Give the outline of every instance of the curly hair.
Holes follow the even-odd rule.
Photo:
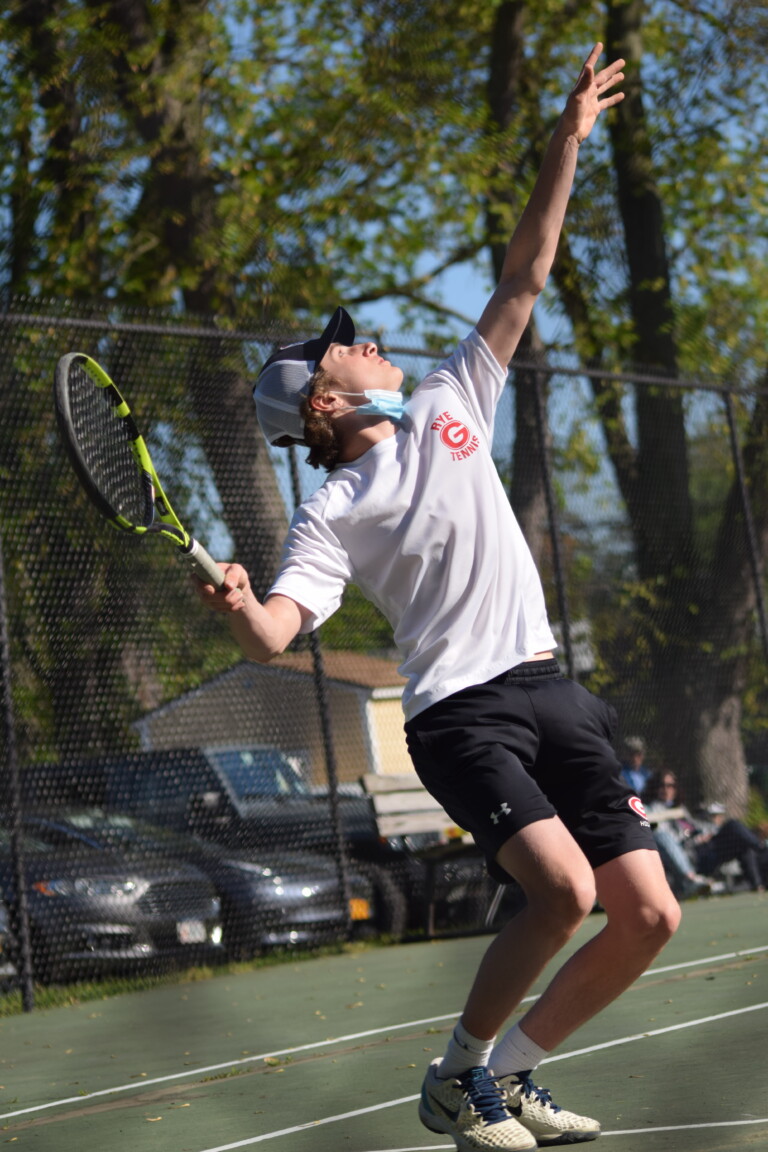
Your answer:
[[[311,377],[307,395],[302,402],[300,411],[304,424],[304,443],[311,449],[306,460],[314,468],[324,467],[327,471],[331,471],[338,465],[341,448],[338,440],[336,424],[329,414],[315,409],[311,406],[310,401],[313,396],[326,394],[334,390],[340,390],[341,386],[334,376],[323,368],[318,368]]]

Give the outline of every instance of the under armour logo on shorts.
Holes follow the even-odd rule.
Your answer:
[[[499,820],[502,815],[507,815],[511,814],[511,810],[506,802],[503,802],[499,811],[500,812],[491,812],[490,817],[494,824],[498,824]]]

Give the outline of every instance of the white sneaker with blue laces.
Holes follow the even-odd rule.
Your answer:
[[[455,1078],[440,1079],[437,1073],[442,1060],[438,1058],[430,1064],[424,1081],[419,1109],[421,1123],[432,1132],[449,1135],[455,1142],[459,1152],[529,1152],[537,1147],[536,1139],[518,1120],[511,1116],[504,1103],[504,1095],[489,1069],[482,1067],[473,1068]]]
[[[540,1088],[533,1083],[528,1071],[497,1077],[498,1086],[504,1091],[507,1109],[535,1138],[538,1145],[543,1147],[564,1144],[571,1144],[595,1139],[600,1135],[601,1127],[598,1121],[570,1112],[555,1105],[548,1090]]]

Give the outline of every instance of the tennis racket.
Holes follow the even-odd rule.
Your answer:
[[[145,443],[127,403],[104,369],[86,353],[74,352],[61,357],[56,367],[54,384],[55,408],[60,431],[75,471],[85,491],[101,514],[117,529],[139,536],[156,533],[174,543],[179,554],[198,578],[218,588],[223,584],[223,574],[214,560],[182,525],[166,497]]]

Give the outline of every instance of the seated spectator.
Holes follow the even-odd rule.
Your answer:
[[[623,747],[624,757],[621,767],[621,773],[624,780],[640,799],[644,799],[648,783],[653,774],[652,769],[645,763],[646,749],[645,741],[640,736],[627,736],[624,741]]]
[[[677,780],[672,772],[660,772],[650,781],[645,808],[653,828],[653,833],[671,888],[680,899],[699,893],[711,892],[714,886],[712,881],[698,872],[693,860],[687,850],[687,842],[695,831],[695,826],[688,810],[678,803]]]
[[[768,865],[768,850],[760,839],[739,820],[729,819],[723,805],[711,804],[700,820],[695,820],[681,800],[677,778],[674,773],[667,771],[658,774],[649,785],[646,808],[670,883],[678,896],[690,895],[697,891],[716,890],[713,875],[721,865],[737,859],[745,878],[754,891],[764,891]]]
[[[736,859],[739,863],[744,876],[753,891],[765,891],[768,868],[768,851],[764,842],[755,833],[739,820],[729,818],[723,805],[714,802],[704,810],[703,818],[698,821],[699,832],[695,841],[699,870],[707,874],[712,874],[723,864]]]

